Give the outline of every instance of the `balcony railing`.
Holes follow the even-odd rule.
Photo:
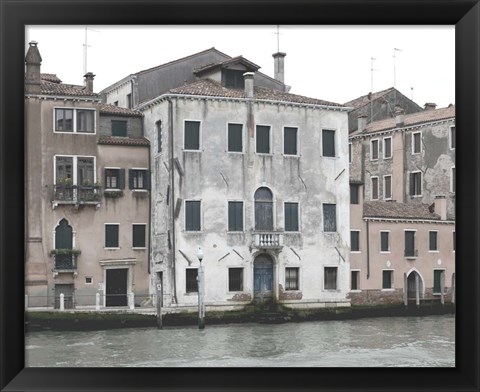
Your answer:
[[[78,252],[65,250],[63,250],[60,252],[52,254],[54,261],[54,269],[58,271],[58,270],[67,271],[76,271],[77,267],[76,262]]]
[[[416,249],[405,249],[404,252],[404,256],[407,258],[417,258],[418,256],[418,250]]]
[[[254,246],[257,248],[261,248],[278,249],[283,247],[283,233],[273,232],[255,232],[254,235]]]
[[[55,205],[64,203],[81,204],[99,204],[101,197],[101,186],[93,185],[75,185],[55,184],[53,188],[53,202]]]

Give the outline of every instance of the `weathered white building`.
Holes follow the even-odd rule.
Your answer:
[[[347,108],[338,104],[286,93],[288,89],[283,83],[283,53],[275,54],[276,80],[256,72],[260,68],[242,57],[230,58],[195,69],[196,81],[173,88],[139,104],[136,108],[143,112],[145,133],[151,144],[152,195],[151,258],[151,287],[153,293],[158,282],[162,283],[164,307],[196,306],[197,302],[197,275],[199,262],[196,256],[199,247],[203,249],[206,287],[205,305],[232,309],[242,307],[253,302],[270,300],[292,307],[349,306],[349,182]],[[107,102],[119,100],[116,87],[104,91]],[[144,87],[136,85],[138,92]]]

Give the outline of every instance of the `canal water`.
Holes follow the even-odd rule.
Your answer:
[[[451,315],[440,316],[377,318],[335,321],[320,321],[271,325],[265,324],[238,324],[207,326],[203,330],[193,327],[172,327],[159,330],[152,328],[135,328],[88,332],[69,331],[63,332],[54,331],[32,332],[26,335],[26,367],[283,367],[455,367],[455,317]]]

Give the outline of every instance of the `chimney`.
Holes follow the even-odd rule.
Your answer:
[[[433,110],[435,109],[437,105],[434,103],[425,103],[424,106],[424,110]]]
[[[39,44],[35,41],[31,41],[25,58],[26,67],[25,84],[25,92],[28,93],[39,94],[41,91],[41,73],[40,69],[42,60],[37,45]]]
[[[284,58],[287,54],[283,52],[278,52],[271,55],[274,59],[274,78],[282,83],[284,83],[285,72],[284,69]]]
[[[447,201],[445,196],[436,196],[434,200],[434,212],[438,215],[439,215],[441,220],[446,220],[447,218]]]
[[[89,72],[84,75],[85,87],[86,91],[90,93],[93,93],[93,82],[95,75],[91,72]]]
[[[252,72],[247,72],[243,74],[244,78],[245,93],[247,98],[253,98],[254,94],[254,73]]]
[[[405,125],[404,124],[405,112],[401,107],[397,106],[395,110],[395,117],[396,125],[397,127]]]
[[[357,118],[358,122],[357,130],[358,132],[362,132],[365,130],[367,123],[368,116],[365,114],[359,114]]]

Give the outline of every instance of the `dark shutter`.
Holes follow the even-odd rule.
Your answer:
[[[198,292],[198,269],[196,268],[188,268],[190,269],[186,269],[186,292],[189,293],[194,292]]]
[[[228,212],[229,216],[228,217],[228,231],[243,231],[243,202],[229,202],[228,207],[229,211]]]
[[[72,249],[73,243],[73,232],[72,228],[68,223],[67,219],[62,219],[59,224],[55,229],[55,249]]]
[[[322,155],[326,157],[335,157],[335,131],[331,130],[322,130]]]
[[[383,271],[383,281],[382,288],[384,289],[388,289],[392,288],[392,280],[391,282],[392,271]]]
[[[359,251],[359,232],[357,231],[351,231],[351,251]]]
[[[127,122],[125,121],[121,121],[113,120],[111,121],[112,129],[112,136],[122,137],[126,137],[127,135]]]
[[[119,169],[118,186],[119,189],[124,189],[125,187],[125,169]]]
[[[243,150],[242,134],[243,126],[240,124],[228,124],[228,151],[233,152],[242,152]]]
[[[145,176],[144,189],[150,190],[151,188],[151,172],[150,170],[146,170],[145,172]]]
[[[135,170],[131,169],[128,170],[129,174],[129,189],[134,189],[134,176]]]
[[[268,126],[260,126],[260,125],[256,127],[256,152],[259,153],[264,153],[269,154],[270,152],[270,127]]]
[[[389,232],[381,232],[381,251],[384,252],[388,252],[389,250]]]
[[[146,234],[146,226],[142,224],[143,225],[133,225],[132,228],[133,229],[132,236],[132,246],[135,247],[145,247],[146,245],[146,240],[145,242]]]
[[[392,154],[391,151],[391,143],[392,139],[391,138],[388,138],[384,139],[384,149],[385,147],[384,156],[386,158],[390,158]]]
[[[351,290],[358,290],[358,271],[351,271]]]
[[[299,227],[298,222],[298,203],[285,203],[284,213],[285,215],[285,231],[298,231]]]
[[[284,127],[284,154],[287,155],[297,155],[297,128],[288,127]]]
[[[185,212],[186,214],[186,231],[200,231],[200,201],[185,201],[186,207]]]
[[[359,204],[358,193],[358,189],[359,189],[358,185],[354,184],[350,184],[350,204]]]
[[[118,239],[119,231],[119,226],[117,225],[107,225],[109,224],[105,225],[105,247],[109,248],[110,247],[118,247],[119,245]]]
[[[437,249],[437,232],[434,231],[430,231],[429,234],[429,241],[430,247],[429,245],[429,250],[436,251]]]
[[[433,293],[441,293],[441,282],[442,270],[434,270],[434,282]]]
[[[405,256],[414,256],[415,250],[414,246],[415,246],[414,240],[415,232],[411,231],[406,231],[405,234]]]
[[[200,150],[200,122],[196,121],[185,121],[184,150]]]
[[[109,169],[104,169],[103,174],[104,174],[103,181],[105,190],[106,189],[108,188],[107,179],[107,177]]]
[[[334,204],[323,204],[324,226],[324,231],[327,232],[334,232],[337,230],[336,227],[336,205]]]
[[[229,268],[229,290],[230,292],[237,291],[242,291],[243,289],[243,268]]]
[[[385,177],[384,186],[385,186],[384,193],[386,199],[390,199],[392,197],[391,190],[391,176],[387,176]]]

